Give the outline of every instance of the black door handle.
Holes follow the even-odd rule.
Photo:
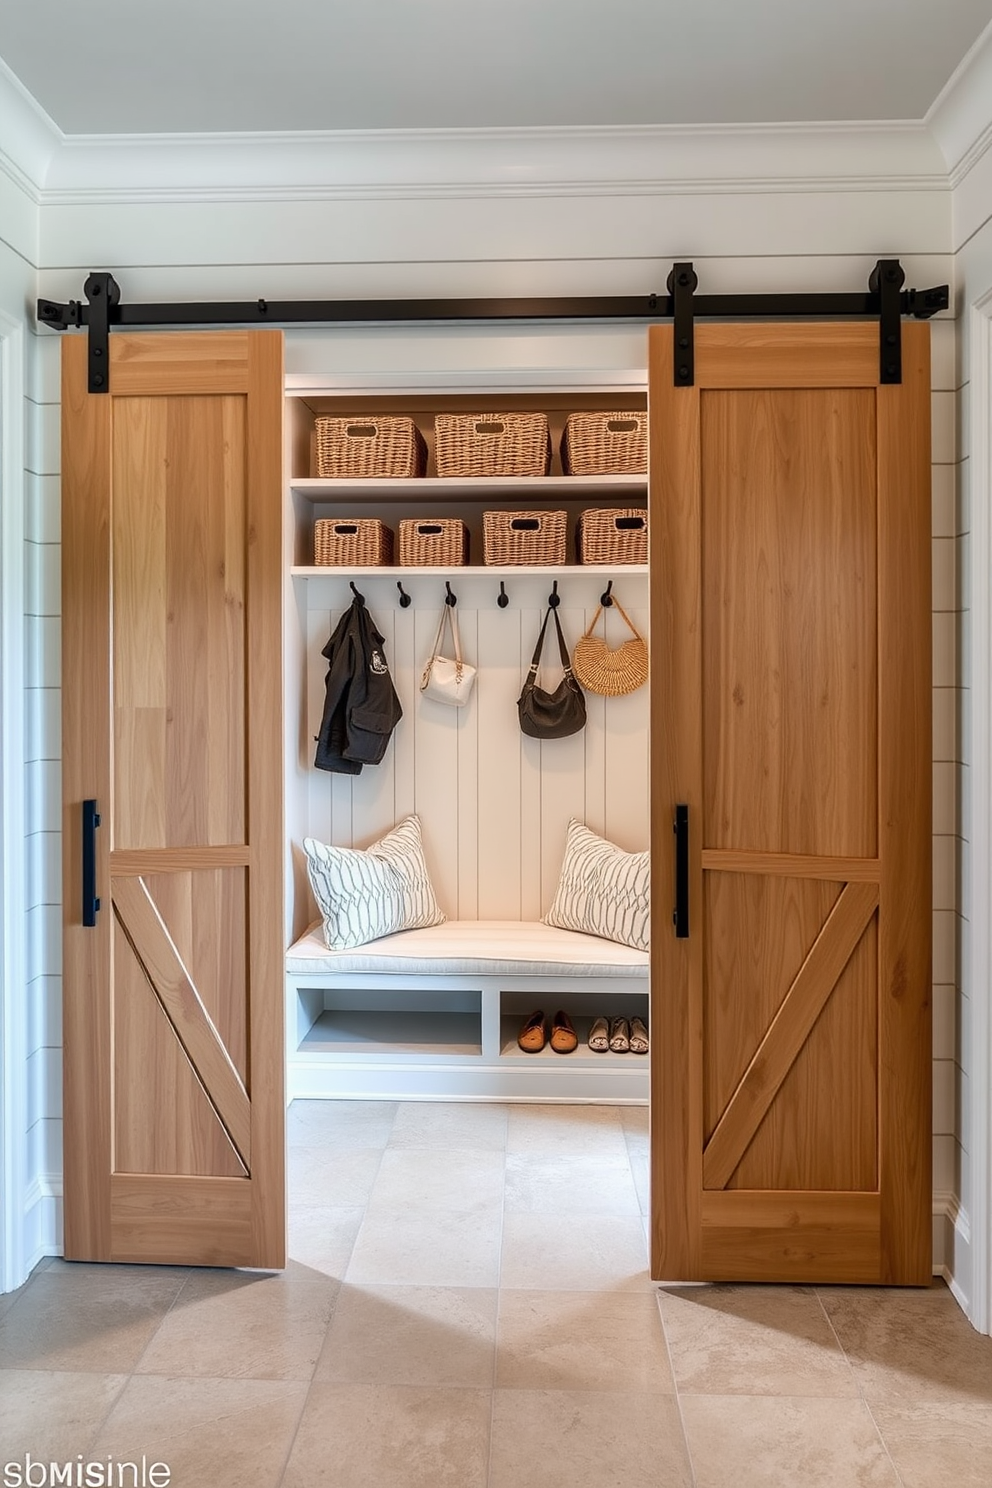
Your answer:
[[[676,938],[688,938],[689,934],[689,809],[687,804],[677,804],[675,810],[673,829],[675,836],[675,908],[673,912],[673,920]]]
[[[100,900],[96,894],[96,850],[95,831],[100,825],[101,819],[97,811],[97,803],[94,798],[82,802],[82,922],[85,927],[92,927],[96,925],[96,915],[100,908]]]

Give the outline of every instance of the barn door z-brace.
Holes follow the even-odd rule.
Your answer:
[[[905,275],[898,259],[881,259],[872,270],[865,293],[696,295],[698,280],[691,262],[675,262],[667,282],[668,295],[523,299],[453,299],[215,302],[123,304],[119,285],[110,272],[91,272],[84,284],[86,303],[71,301],[65,304],[39,298],[37,312],[39,323],[58,330],[89,328],[88,391],[99,394],[110,391],[109,342],[111,329],[128,328],[318,324],[586,320],[675,321],[673,379],[677,387],[694,384],[694,323],[696,319],[878,319],[881,383],[901,382],[901,315],[925,319],[949,307],[949,286],[903,290]]]

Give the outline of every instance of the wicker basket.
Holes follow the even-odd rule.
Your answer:
[[[486,511],[483,515],[484,561],[486,565],[553,565],[566,563],[566,511]]]
[[[648,560],[648,513],[642,509],[591,509],[583,512],[578,519],[576,537],[578,561],[583,564],[646,564]]]
[[[505,477],[544,476],[550,470],[551,449],[547,418],[543,413],[489,413],[471,415],[439,414],[435,416],[435,456],[438,477],[500,476]]]
[[[318,415],[315,421],[316,447],[316,474],[320,478],[423,477],[427,463],[426,442],[411,417],[378,415],[346,417]]]
[[[373,518],[340,519],[322,519],[315,522],[314,543],[314,565],[387,566],[393,562],[393,532],[381,520]]]
[[[578,475],[628,474],[647,473],[647,414],[642,412],[582,412],[570,414],[566,422],[561,444],[562,467],[565,474]]]
[[[458,519],[402,519],[399,525],[399,564],[410,566],[459,566],[467,564],[469,555],[469,534],[465,523]]]

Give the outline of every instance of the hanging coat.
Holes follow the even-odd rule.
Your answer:
[[[380,763],[393,729],[403,713],[384,657],[384,639],[375,626],[362,598],[356,596],[321,652],[329,661],[325,682],[325,702],[314,763],[317,768],[344,774],[360,774],[364,763]]]

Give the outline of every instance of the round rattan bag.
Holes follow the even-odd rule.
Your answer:
[[[604,638],[592,634],[604,607],[599,606],[588,629],[576,644],[573,660],[573,672],[583,688],[592,693],[609,697],[624,695],[637,689],[647,681],[649,673],[648,646],[615,598],[611,601],[634,635],[615,649],[609,648]]]

